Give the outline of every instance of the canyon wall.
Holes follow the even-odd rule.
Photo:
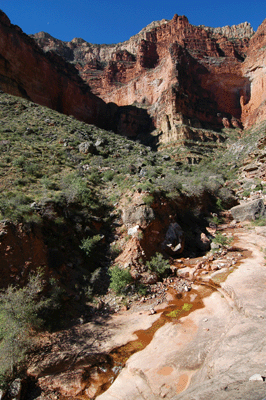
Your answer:
[[[89,84],[93,92],[108,103],[112,102],[120,106],[134,105],[147,110],[160,134],[158,139],[166,143],[186,136],[184,125],[199,128],[220,128],[223,124],[223,119],[227,119],[227,126],[241,127],[241,120],[246,127],[248,115],[256,109],[262,97],[261,95],[254,106],[246,107],[253,95],[252,80],[248,70],[248,65],[254,57],[252,47],[261,37],[265,29],[263,23],[256,34],[247,22],[230,27],[214,28],[190,25],[186,17],[175,15],[172,20],[156,21],[125,42],[112,45],[95,45],[76,38],[69,42],[63,42],[43,32],[34,35],[35,40],[46,51],[52,51],[64,57],[75,65],[84,81]],[[263,55],[257,60],[260,66],[263,61]]]
[[[22,32],[20,28],[11,24],[8,18],[4,13],[0,11],[0,85],[1,89],[8,93],[15,95],[24,97],[34,102],[51,108],[68,115],[72,115],[78,119],[100,126],[106,126],[106,122],[109,112],[109,107],[105,104],[103,100],[92,94],[89,88],[79,76],[76,69],[68,63],[62,58],[51,52],[45,54],[35,42],[35,41]]]
[[[243,75],[249,79],[250,85],[250,97],[249,101],[245,101],[245,99],[241,99],[242,109],[242,119],[244,126],[249,127],[266,119],[266,18],[258,29],[255,35],[251,39],[249,48],[247,53],[247,57],[244,62],[242,67]]]

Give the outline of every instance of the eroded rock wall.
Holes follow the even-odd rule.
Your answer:
[[[250,85],[250,95],[249,99],[241,98],[242,111],[242,120],[245,127],[250,127],[255,123],[259,123],[265,120],[266,116],[266,43],[266,20],[263,21],[256,33],[251,39],[249,49],[247,53],[247,57],[242,67],[243,75],[249,79]]]
[[[219,28],[191,25],[186,17],[175,15],[172,20],[156,21],[125,42],[114,45],[93,45],[81,39],[74,39],[70,42],[62,42],[42,32],[33,36],[44,51],[53,50],[75,64],[83,80],[89,84],[93,92],[108,103],[113,102],[120,106],[134,105],[146,109],[151,116],[155,127],[161,132],[160,141],[167,142],[184,138],[185,132],[179,129],[181,124],[195,127],[222,127],[222,118],[227,118],[229,125],[234,126],[231,121],[240,120],[242,115],[241,98],[246,104],[250,98],[250,76],[243,74],[242,65],[248,51],[250,39],[254,33],[252,27],[247,23]]]
[[[20,28],[11,24],[7,16],[0,10],[0,87],[8,93],[15,95],[24,97],[37,103],[51,108],[68,115],[72,115],[81,120],[101,126],[105,126],[109,113],[107,105],[100,99],[90,92],[89,88],[79,76],[75,68],[53,53],[44,53],[33,39],[23,33]]]

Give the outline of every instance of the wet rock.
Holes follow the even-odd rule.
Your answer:
[[[191,271],[190,267],[187,267],[177,270],[177,276],[183,278],[188,278],[190,277],[190,273]]]

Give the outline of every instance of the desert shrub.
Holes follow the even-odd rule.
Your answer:
[[[213,240],[213,242],[218,244],[222,246],[226,246],[230,244],[233,240],[233,238],[231,237],[229,238],[222,234],[223,233],[218,233]]]
[[[212,217],[208,219],[209,223],[211,223],[217,225],[221,224],[223,221],[223,219],[217,215],[216,215],[212,216]]]
[[[10,220],[18,222],[24,221],[27,217],[32,211],[30,205],[30,199],[22,193],[15,192],[13,193],[6,193],[6,196],[0,199],[0,212],[4,218],[10,219]]]
[[[144,203],[149,206],[154,202],[154,197],[152,195],[148,194],[144,196],[143,197],[142,199]]]
[[[21,168],[25,165],[26,159],[24,155],[20,155],[22,156],[17,157],[12,163],[13,166]]]
[[[39,316],[39,312],[48,305],[48,301],[40,299],[40,293],[43,289],[42,278],[42,273],[39,272],[35,275],[30,276],[28,284],[22,288],[11,286],[4,290],[0,294],[0,374],[2,378],[1,385],[3,386],[7,379],[13,378],[15,372],[23,361],[27,352],[33,345],[33,330],[41,327],[42,321]]]
[[[244,190],[242,194],[243,197],[249,197],[251,192],[248,190]]]
[[[68,203],[80,202],[85,206],[95,207],[96,206],[94,197],[91,190],[88,186],[87,181],[77,174],[75,173],[70,173],[62,180],[61,184],[63,193]]]
[[[34,176],[39,177],[41,176],[40,169],[39,165],[35,163],[35,164],[30,162],[25,165],[24,169],[27,175],[28,174]]]
[[[147,286],[142,283],[138,283],[138,286],[137,284],[136,289],[139,295],[144,296],[146,296],[147,292],[148,291]]]
[[[108,171],[104,172],[103,176],[103,180],[106,181],[112,181],[115,175],[116,175],[115,171],[111,170],[106,170]]]
[[[157,252],[154,257],[150,258],[152,259],[146,263],[146,265],[150,271],[157,273],[160,276],[162,276],[166,271],[169,267],[169,261],[165,259],[164,258],[162,254]]]
[[[128,269],[120,269],[117,265],[113,267],[112,267],[109,272],[110,276],[110,287],[116,294],[120,294],[123,293],[126,288],[128,284],[132,282],[132,277]]]
[[[216,202],[216,205],[217,209],[221,210],[222,211],[223,210],[222,199],[218,198]]]
[[[82,240],[82,243],[80,247],[85,253],[88,258],[92,253],[93,250],[95,250],[96,245],[100,242],[102,238],[100,234],[93,236]]]
[[[115,259],[122,251],[121,245],[118,243],[112,243],[110,247],[110,251],[112,259]]]
[[[51,179],[47,177],[43,177],[40,181],[40,182],[45,189],[55,190],[59,189],[58,188],[55,182],[51,180]]]

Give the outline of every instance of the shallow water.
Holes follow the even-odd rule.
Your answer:
[[[89,398],[94,399],[98,396],[103,393],[109,388],[125,365],[130,356],[139,351],[143,350],[152,340],[156,331],[166,323],[180,323],[179,319],[186,316],[190,313],[196,310],[204,307],[203,298],[208,296],[216,290],[215,287],[208,286],[200,287],[200,291],[193,289],[191,291],[180,294],[170,288],[168,292],[173,298],[165,308],[157,310],[157,313],[161,313],[159,319],[154,322],[151,327],[146,330],[140,330],[133,333],[137,336],[137,339],[117,348],[116,348],[109,353],[110,361],[107,366],[101,367],[102,366],[95,367],[89,372],[87,388],[92,386],[94,390],[94,396]],[[162,371],[162,374],[167,373],[167,371]]]

